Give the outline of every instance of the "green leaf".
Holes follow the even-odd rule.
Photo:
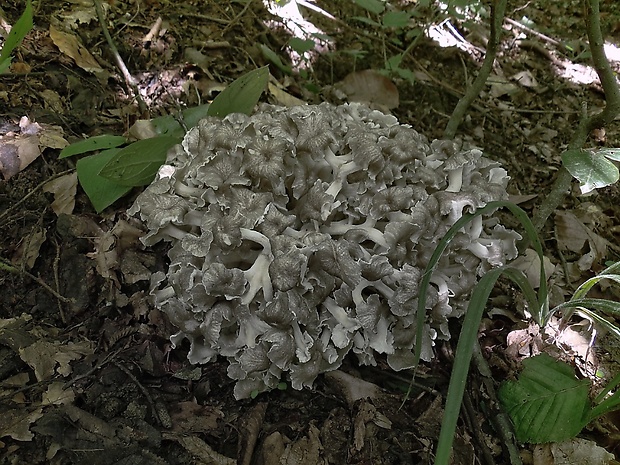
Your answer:
[[[289,41],[289,46],[296,52],[301,55],[315,48],[317,44],[313,40],[309,39],[304,40],[296,37],[292,37]]]
[[[279,69],[283,72],[287,74],[292,74],[292,68],[289,66],[284,64],[279,56],[272,50],[268,47],[262,44],[259,44],[259,47],[264,56],[270,61]]]
[[[382,22],[384,27],[403,28],[407,26],[411,17],[411,13],[400,11],[390,11],[383,14]]]
[[[13,50],[21,43],[24,38],[33,27],[33,17],[31,1],[28,0],[24,12],[12,28],[0,52],[0,67],[8,61]]]
[[[543,353],[523,361],[524,368],[517,381],[508,381],[501,386],[498,393],[500,401],[512,420],[515,427],[515,435],[520,442],[536,443],[565,441],[576,436],[587,423],[590,404],[588,395],[590,384],[587,379],[577,380],[573,370],[570,366]]]
[[[257,103],[263,91],[267,85],[269,74],[268,66],[264,66],[248,73],[235,80],[212,101],[207,113],[210,116],[214,116],[222,118],[231,113],[239,113],[250,114]]]
[[[78,160],[77,167],[78,181],[89,198],[97,213],[99,213],[131,190],[131,187],[123,186],[112,182],[102,177],[98,174],[104,165],[122,149],[114,148],[105,151],[96,155],[92,155]]]
[[[186,132],[174,115],[165,115],[163,116],[152,119],[151,122],[157,134],[175,137],[183,137]],[[204,119],[208,114],[208,110],[211,104],[206,104],[188,108],[181,112],[181,119],[187,128],[189,129],[195,126],[199,120]]]
[[[59,159],[90,152],[118,147],[126,143],[127,139],[123,136],[105,135],[101,135],[88,138],[88,139],[76,142],[66,147],[60,152]]]
[[[380,14],[384,11],[385,7],[384,1],[376,0],[354,0],[355,3],[370,12],[376,14]]]
[[[98,174],[102,177],[120,185],[130,187],[150,184],[161,166],[165,161],[168,150],[175,145],[180,143],[181,139],[176,137],[164,136],[160,136],[154,138],[139,140],[120,150],[106,163]]]
[[[592,153],[582,150],[570,150],[562,153],[562,160],[564,165],[571,175],[577,179],[580,183],[581,192],[585,194],[595,189],[608,186],[617,182],[620,177],[619,169],[604,155],[600,153]]]

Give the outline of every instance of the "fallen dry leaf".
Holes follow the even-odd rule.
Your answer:
[[[52,209],[57,215],[64,214],[72,214],[75,204],[75,198],[77,190],[77,171],[60,177],[46,183],[43,187],[43,191],[54,194],[54,200],[51,205]]]
[[[380,109],[392,109],[398,107],[399,103],[399,94],[396,85],[388,78],[373,70],[369,69],[350,73],[341,81],[334,86],[345,93],[349,101],[367,104],[372,107],[377,107]]]
[[[66,344],[54,343],[44,340],[40,340],[24,348],[19,349],[19,354],[23,361],[29,365],[34,370],[37,380],[40,381],[51,378],[55,371],[62,376],[70,375],[71,371],[70,361],[81,359],[82,357],[93,353],[93,348],[91,343],[87,341],[76,343],[70,342]]]
[[[560,251],[569,251],[582,255],[577,261],[578,268],[582,271],[590,270],[595,262],[600,262],[606,257],[607,251],[608,241],[597,234],[576,217],[573,213],[566,211],[558,211],[555,216],[555,229]]]
[[[29,270],[33,268],[36,261],[39,256],[39,252],[42,245],[46,239],[46,231],[41,227],[35,227],[31,233],[20,241],[16,250],[11,259],[12,263],[17,266],[23,266]]]
[[[41,152],[39,146],[39,138],[35,135],[24,136],[20,135],[11,138],[7,137],[0,139],[0,173],[6,180],[23,170],[39,156]]]
[[[79,38],[75,35],[61,31],[51,24],[49,30],[51,39],[61,52],[73,59],[78,66],[86,71],[94,74],[103,73],[104,71],[95,59],[84,46]]]
[[[47,390],[42,396],[42,400],[41,404],[44,406],[49,405],[57,405],[68,404],[72,403],[75,399],[75,394],[72,388],[64,389],[64,382],[54,382],[49,385]]]
[[[34,436],[28,427],[33,423],[43,416],[41,407],[39,407],[32,411],[24,408],[16,409],[10,409],[2,413],[2,421],[0,421],[0,437],[9,436],[18,441],[31,441]]]

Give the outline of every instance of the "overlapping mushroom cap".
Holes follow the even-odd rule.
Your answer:
[[[339,106],[324,105],[287,108],[265,105],[253,116],[234,114],[223,119],[207,118],[190,131],[151,184],[138,198],[129,213],[139,214],[149,231],[142,241],[148,246],[163,239],[171,242],[169,270],[153,277],[154,304],[165,312],[180,331],[171,338],[176,343],[186,337],[191,342],[190,362],[205,363],[220,355],[230,360],[228,375],[237,381],[234,394],[238,398],[275,387],[286,372],[295,390],[312,384],[318,374],[338,367],[347,353],[353,352],[362,364],[375,364],[377,354],[385,354],[388,364],[396,370],[412,367],[415,343],[423,344],[422,359],[431,359],[433,340],[450,338],[447,321],[464,313],[469,292],[484,271],[516,256],[515,240],[520,237],[492,220],[479,218],[459,233],[442,258],[428,294],[425,340],[415,342],[415,322],[419,280],[438,241],[462,214],[506,197],[507,173],[476,149],[465,149],[455,141],[429,141],[407,125],[399,125],[395,118],[356,104]]]

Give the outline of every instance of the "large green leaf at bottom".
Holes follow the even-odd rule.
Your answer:
[[[589,396],[589,381],[576,379],[573,369],[568,365],[544,353],[523,361],[524,368],[517,381],[508,381],[502,385],[498,393],[500,401],[514,423],[516,438],[521,442],[537,443],[562,441],[575,437],[586,424],[590,407]]]
[[[99,172],[121,149],[115,148],[104,151],[98,154],[82,158],[77,162],[77,173],[80,184],[98,213],[129,192],[133,188],[120,185],[100,176]]]

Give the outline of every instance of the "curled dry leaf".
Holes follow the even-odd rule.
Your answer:
[[[558,245],[561,251],[568,251],[582,255],[576,262],[580,271],[590,270],[594,263],[602,261],[607,254],[608,241],[596,233],[588,227],[571,212],[561,211],[555,215],[555,228],[558,241]]]
[[[43,191],[54,194],[54,200],[51,205],[52,209],[57,215],[64,214],[72,214],[75,204],[75,199],[77,188],[77,171],[60,177],[46,183],[43,187]]]
[[[76,35],[67,33],[57,29],[54,25],[50,25],[50,30],[49,30],[51,39],[61,52],[73,59],[78,66],[86,71],[94,74],[103,73],[104,71],[99,65],[96,60],[84,46]]]
[[[57,148],[64,148],[68,143],[63,137],[62,129],[59,127],[32,122],[25,116],[19,121],[19,131],[12,131],[0,136],[0,173],[6,180],[23,170],[41,154],[42,147]]]
[[[353,72],[347,75],[343,80],[336,84],[337,88],[345,93],[350,102],[357,102],[367,104],[372,107],[384,110],[398,107],[399,103],[399,95],[398,90],[394,83],[389,79],[376,71],[368,69],[368,70]]]

